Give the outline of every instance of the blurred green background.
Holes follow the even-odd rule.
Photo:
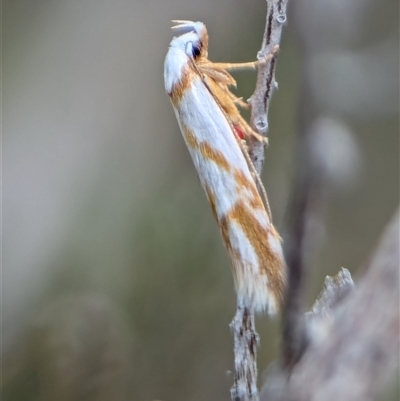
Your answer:
[[[76,1],[4,0],[2,10],[3,191],[2,396],[4,401],[81,400],[229,400],[233,364],[232,341],[228,326],[235,312],[235,297],[228,259],[163,87],[163,62],[171,37],[171,18],[205,21],[210,35],[210,59],[217,61],[252,61],[261,45],[266,9],[264,0]],[[288,24],[284,30],[277,70],[278,91],[274,95],[270,112],[270,142],[263,177],[278,230],[284,233],[288,201],[293,180],[295,141],[302,85],[307,85],[315,117],[321,118],[329,173],[323,217],[312,226],[313,238],[308,257],[310,269],[307,301],[309,306],[320,291],[325,274],[334,275],[342,265],[356,274],[366,261],[397,204],[399,192],[399,31],[399,3],[395,0],[336,1],[298,0],[289,2]],[[261,373],[279,353],[279,319],[258,318],[260,339],[259,366]],[[254,88],[254,73],[237,73],[239,94],[249,98]],[[388,387],[386,399],[398,399],[398,387]]]

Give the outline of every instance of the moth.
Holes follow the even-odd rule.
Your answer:
[[[247,152],[246,141],[252,136],[260,137],[247,123],[237,108],[246,106],[242,99],[235,96],[229,88],[237,84],[228,70],[242,68],[255,68],[257,62],[235,64],[225,63],[214,63],[208,60],[208,35],[205,25],[201,22],[183,21],[178,20],[172,29],[176,35],[171,42],[164,62],[164,75],[165,89],[171,100],[179,126],[211,208],[214,217],[217,222],[231,262],[238,303],[249,307],[258,312],[266,311],[270,314],[275,314],[282,302],[285,285],[285,266],[280,237],[273,225],[267,199],[265,207],[257,188],[257,183],[261,183]]]

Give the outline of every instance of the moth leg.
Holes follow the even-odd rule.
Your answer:
[[[275,45],[271,52],[272,53],[267,54],[264,58],[256,61],[240,63],[213,63],[213,67],[214,66],[219,69],[223,69],[231,71],[236,70],[240,70],[255,69],[259,64],[264,63],[269,60],[273,58],[275,56],[279,49],[279,45]]]
[[[239,98],[234,95],[233,94],[232,98],[235,105],[240,107],[244,109],[249,109],[250,107],[250,105],[244,101],[242,97]]]
[[[269,60],[276,56],[279,50],[279,45],[275,45],[271,51],[271,52],[264,56],[266,57],[263,58],[258,60],[257,63],[258,64],[264,63]]]
[[[263,146],[268,146],[269,143],[268,138],[253,131],[252,130],[251,136],[255,137],[258,141],[263,143],[265,145]]]
[[[231,70],[242,70],[255,69],[258,63],[259,62],[255,61],[254,62],[234,63],[213,63],[214,67],[220,69],[233,71]]]

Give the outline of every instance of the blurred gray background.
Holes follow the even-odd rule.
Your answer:
[[[2,314],[3,400],[228,400],[233,367],[232,340],[228,327],[236,308],[229,262],[163,87],[163,62],[171,37],[171,18],[205,21],[210,35],[210,59],[217,61],[252,61],[261,45],[266,9],[264,0],[77,1],[5,0],[3,4],[2,89],[3,111],[3,253]],[[316,141],[329,174],[323,218],[313,223],[314,238],[309,253],[308,305],[317,297],[326,274],[334,275],[342,265],[358,275],[398,202],[399,188],[399,5],[396,0],[358,1],[298,0],[289,2],[288,23],[284,30],[276,75],[279,85],[270,110],[270,142],[263,177],[278,230],[284,233],[286,209],[292,184],[295,143],[299,116],[300,90],[306,81],[313,104],[318,135]],[[258,366],[262,372],[279,352],[279,319],[258,318],[261,341]],[[238,91],[246,100],[254,89],[255,73],[237,73]],[[383,398],[393,400],[398,398],[398,387],[392,382]]]

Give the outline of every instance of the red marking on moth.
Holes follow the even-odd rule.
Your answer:
[[[245,138],[245,133],[240,126],[241,125],[234,124],[234,128],[240,140],[244,140]]]

